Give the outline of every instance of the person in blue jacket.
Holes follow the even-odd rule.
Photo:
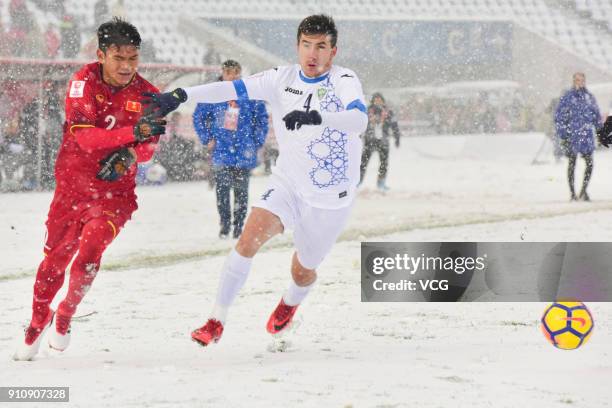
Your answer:
[[[590,201],[587,189],[593,170],[593,153],[595,149],[594,133],[601,127],[601,115],[595,98],[586,88],[586,81],[584,73],[578,72],[573,75],[573,87],[563,94],[555,113],[555,127],[562,146],[569,160],[567,176],[571,195],[570,200],[574,201],[578,199],[586,201]],[[574,185],[574,177],[577,155],[582,155],[586,162],[586,166],[582,188],[578,196],[576,196]]]
[[[198,104],[193,115],[194,127],[202,143],[208,146],[209,151],[213,152],[213,167],[215,175],[217,206],[220,218],[220,238],[225,238],[229,236],[232,223],[232,214],[230,202],[230,190],[234,190],[233,233],[233,237],[238,238],[241,234],[248,207],[248,192],[250,172],[257,164],[257,151],[264,144],[268,129],[268,115],[263,101],[245,100],[213,104]],[[228,60],[222,63],[222,81],[232,81],[241,77],[241,67],[239,63],[233,60]]]

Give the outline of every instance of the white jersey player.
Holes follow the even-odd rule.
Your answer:
[[[258,203],[254,205],[239,240],[223,266],[215,306],[211,316],[205,325],[192,333],[192,339],[203,345],[218,341],[222,334],[228,310],[247,278],[253,257],[262,245],[273,236],[287,229],[294,230],[295,251],[291,267],[292,278],[288,288],[268,321],[267,330],[273,334],[282,331],[290,323],[298,306],[306,296],[316,280],[316,269],[330,250],[343,229],[351,211],[359,176],[361,152],[360,134],[367,128],[367,116],[361,84],[353,71],[331,64],[336,54],[337,31],[333,18],[323,15],[314,15],[304,19],[299,26],[297,35],[299,64],[274,68],[241,80],[215,83],[183,89],[163,94],[149,94],[150,99],[143,101],[153,110],[164,116],[188,99],[208,103],[247,98],[267,101],[271,106],[274,130],[279,144],[279,156],[268,186]]]

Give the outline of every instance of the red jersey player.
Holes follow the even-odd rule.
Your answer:
[[[71,78],[66,97],[66,117],[62,144],[55,165],[56,188],[47,219],[47,235],[44,249],[45,257],[38,270],[34,287],[32,320],[25,331],[25,338],[13,357],[18,360],[30,360],[37,354],[45,330],[52,327],[49,339],[50,347],[62,351],[68,346],[70,335],[70,322],[80,302],[92,283],[99,268],[102,254],[137,208],[135,189],[136,163],[151,160],[159,135],[164,133],[166,122],[159,118],[142,114],[140,100],[142,92],[159,92],[137,73],[141,38],[136,28],[127,22],[116,18],[98,27],[98,62],[86,65]],[[65,269],[76,254],[71,269],[67,295],[54,312],[49,305],[64,282]]]

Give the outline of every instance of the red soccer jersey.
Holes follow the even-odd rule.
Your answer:
[[[139,163],[150,160],[154,152],[158,136],[144,143],[136,144],[133,133],[133,127],[140,118],[144,108],[140,102],[142,92],[159,92],[157,88],[144,79],[137,72],[129,85],[122,88],[116,88],[105,83],[102,78],[102,66],[98,63],[92,63],[85,66],[73,76],[69,84],[65,104],[66,110],[62,144],[56,161],[55,170],[57,189],[66,194],[95,198],[114,195],[130,195],[134,193],[135,185],[136,166],[132,166],[126,174],[116,181],[112,182],[98,180],[96,176],[100,168],[99,162],[114,151],[122,147],[134,147],[137,153]]]

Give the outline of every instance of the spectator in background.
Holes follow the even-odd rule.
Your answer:
[[[38,148],[40,103],[39,99],[35,99],[25,106],[21,112],[17,136],[20,143],[25,147],[24,154],[26,158],[24,169],[23,189],[32,190],[36,187],[38,182],[37,177],[37,164]]]
[[[570,201],[578,200],[590,201],[587,189],[593,170],[593,154],[595,147],[594,132],[601,127],[601,117],[595,97],[586,89],[586,79],[584,73],[578,72],[573,75],[573,87],[562,95],[555,113],[555,125],[557,134],[561,141],[561,145],[569,159],[567,177],[570,190]],[[586,167],[581,191],[577,197],[575,193],[574,180],[575,167],[578,153],[582,155],[586,163]]]
[[[57,155],[62,141],[63,115],[63,101],[65,94],[64,83],[60,81],[56,82],[50,81],[44,83],[43,112],[43,118],[45,122],[42,149],[42,161],[41,178],[40,183],[43,188],[51,188],[55,187],[55,179],[54,175],[55,161]]]
[[[545,109],[545,114],[542,116],[545,118],[543,128],[546,135],[551,141],[553,145],[553,153],[556,163],[560,162],[561,159],[564,154],[560,144],[560,139],[556,132],[556,128],[554,118],[560,99],[559,97],[555,97],[550,101],[548,105]]]
[[[198,104],[193,115],[194,126],[202,143],[213,150],[213,162],[215,174],[217,201],[217,206],[220,218],[220,238],[225,238],[229,236],[232,220],[230,201],[230,190],[234,190],[233,237],[238,238],[241,234],[248,207],[248,191],[250,172],[257,164],[257,151],[264,143],[268,128],[268,115],[263,101],[247,100],[241,100],[214,104]],[[239,63],[233,60],[228,60],[222,63],[222,81],[231,81],[241,78],[241,67]]]
[[[68,59],[75,58],[79,53],[81,46],[81,38],[78,25],[73,16],[69,14],[65,14],[61,23],[60,26],[61,43],[60,47],[62,51],[63,57]]]
[[[368,111],[369,122],[364,137],[364,148],[361,160],[361,166],[360,185],[363,181],[368,164],[374,150],[379,153],[380,163],[378,174],[377,188],[382,191],[387,191],[386,178],[388,168],[389,146],[389,139],[392,135],[395,141],[395,146],[399,148],[400,142],[400,132],[397,122],[394,117],[393,111],[389,109],[382,94],[378,93],[374,93]]]
[[[50,59],[55,59],[58,55],[61,41],[57,32],[53,24],[49,23],[46,30],[44,35],[45,47],[45,53],[44,57]]]
[[[194,147],[194,142],[181,136],[181,114],[175,111],[170,117],[166,133],[168,138],[162,137],[160,144],[160,150],[155,159],[166,169],[167,173],[168,179],[174,181],[188,181],[193,179],[194,169],[194,164],[197,158]]]
[[[2,137],[0,137],[0,192],[13,191],[18,191],[23,189],[24,168],[30,158],[30,154],[27,150],[25,145],[19,136],[19,118],[14,117],[6,120],[2,127]]]
[[[274,131],[272,124],[272,119],[270,115],[268,123],[269,131],[264,145],[263,152],[264,171],[266,175],[270,175],[272,165],[275,164],[279,154],[278,143]]]

